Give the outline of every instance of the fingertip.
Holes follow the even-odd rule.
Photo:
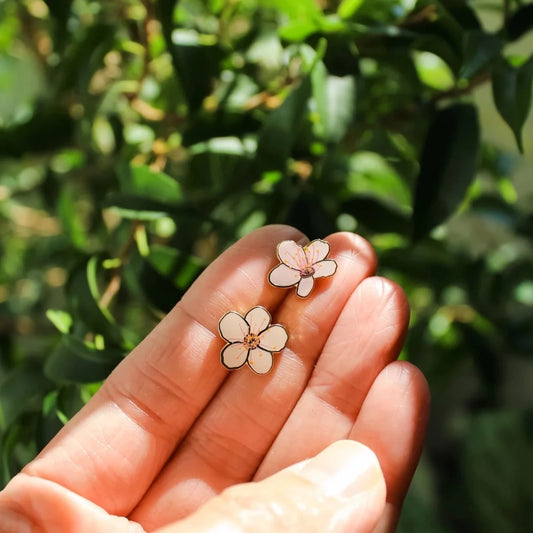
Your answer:
[[[352,441],[337,441],[315,456],[285,469],[270,477],[256,483],[236,485],[224,491],[183,521],[164,528],[160,533],[184,533],[190,531],[223,531],[264,533],[274,531],[280,533],[298,531],[317,533],[327,531],[360,533],[372,531],[384,510],[386,498],[385,480],[377,457],[366,445]]]
[[[430,412],[431,400],[431,394],[428,382],[422,371],[416,366],[408,361],[396,361],[390,365],[388,371],[397,375],[390,377],[398,383],[398,388],[403,389],[405,394],[409,394],[412,398],[418,418],[416,426],[419,434],[418,441],[419,456],[422,449],[427,424]]]
[[[352,440],[340,440],[331,444],[316,456],[307,462],[298,472],[301,476],[317,485],[325,496],[344,497],[353,497],[370,490],[385,494],[385,486],[384,477],[377,456],[370,448],[363,444]]]
[[[387,485],[387,501],[398,508],[403,501],[422,450],[429,415],[430,397],[429,386],[422,372],[414,365],[406,361],[394,361],[384,368],[374,382],[351,433],[351,437],[367,444],[375,450],[379,458]]]
[[[372,245],[363,237],[355,233],[343,231],[334,233],[325,238],[331,244],[331,259],[339,258],[340,257],[349,262],[363,262],[366,266],[367,276],[371,276],[376,272],[378,263],[377,255]]]
[[[268,224],[250,232],[241,239],[256,239],[259,237],[274,237],[279,239],[278,244],[284,240],[292,240],[299,243],[309,242],[308,237],[300,230],[293,226],[285,224]]]
[[[401,401],[403,407],[401,411],[394,410],[396,416],[387,423],[387,417],[384,413],[380,415],[386,430],[382,432],[381,438],[372,435],[372,431],[365,436],[363,428],[353,433],[368,442],[373,442],[381,457],[387,486],[387,502],[383,513],[373,533],[387,533],[395,531],[404,499],[422,451],[430,409],[430,389],[424,374],[414,365],[407,361],[395,361],[387,366],[379,376],[378,387],[389,392],[388,400],[392,408]],[[385,451],[380,442],[389,443],[395,441],[395,447]]]
[[[408,361],[394,361],[388,365],[382,372],[381,378],[388,384],[383,386],[390,388],[394,388],[399,396],[410,395],[416,404],[420,422],[423,422],[427,418],[429,414],[431,393],[427,379],[419,368]]]
[[[360,302],[375,302],[377,307],[381,308],[380,314],[387,313],[390,321],[395,323],[401,328],[402,332],[397,343],[399,349],[403,342],[410,318],[410,306],[406,295],[402,287],[396,283],[382,276],[372,276],[364,279],[356,294]]]
[[[402,287],[394,281],[382,276],[370,276],[364,281],[365,285],[365,290],[369,290],[373,292],[373,294],[384,300],[392,300],[396,307],[404,309],[404,308],[409,312],[409,303],[406,295]]]

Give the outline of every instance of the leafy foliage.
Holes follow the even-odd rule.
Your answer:
[[[213,258],[241,236],[266,223],[293,223],[314,239],[336,230],[355,230],[370,240],[378,252],[382,272],[405,286],[414,312],[403,356],[422,367],[433,389],[433,418],[425,456],[408,499],[400,527],[407,531],[518,531],[528,522],[527,487],[517,478],[531,444],[530,415],[533,339],[533,194],[530,162],[499,142],[512,132],[519,150],[530,157],[533,147],[526,120],[531,106],[533,3],[520,0],[491,3],[460,0],[133,0],[101,1],[1,0],[0,9],[0,383],[1,477],[5,484],[91,396],[112,369],[170,309]],[[512,437],[517,454],[507,452]]]

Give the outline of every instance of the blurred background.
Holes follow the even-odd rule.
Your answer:
[[[411,329],[401,357],[419,365],[429,380],[433,401],[427,444],[404,508],[400,532],[533,532],[533,121],[530,112],[533,70],[533,3],[524,1],[402,0],[0,0],[0,486],[6,483],[94,393],[112,369],[170,309],[210,261],[241,236],[266,223],[292,223],[313,238],[338,230],[357,231],[377,248],[381,273],[404,286],[412,306]]]

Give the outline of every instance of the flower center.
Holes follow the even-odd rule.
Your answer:
[[[243,344],[249,349],[254,349],[258,347],[259,345],[259,336],[255,334],[251,333],[250,333],[245,336],[243,340]]]
[[[300,271],[301,277],[303,278],[307,278],[313,276],[315,273],[315,269],[311,266],[307,266],[307,267],[301,270]]]

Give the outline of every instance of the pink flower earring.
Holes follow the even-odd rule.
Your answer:
[[[329,253],[330,247],[328,242],[318,239],[312,241],[303,247],[291,240],[281,242],[277,247],[277,255],[281,263],[269,272],[268,279],[273,286],[285,288],[297,285],[297,295],[302,298],[308,297],[314,285],[314,279],[331,276],[336,272],[337,264],[334,260],[326,259]]]
[[[221,337],[228,342],[221,352],[221,363],[228,369],[236,369],[241,367],[246,363],[256,374],[267,374],[273,366],[273,353],[283,350],[288,340],[288,334],[284,327],[278,324],[271,325],[271,316],[265,308],[258,306],[249,310],[244,317],[234,311],[227,312],[219,321],[219,330]]]

